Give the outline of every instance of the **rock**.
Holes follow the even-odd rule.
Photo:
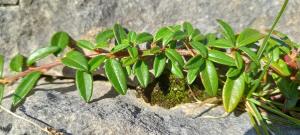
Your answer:
[[[43,0],[0,0],[0,54],[4,54],[7,60],[19,52],[25,55],[40,47],[45,46],[49,43],[52,34],[58,31],[66,31],[75,39],[79,39],[83,35],[89,31],[99,30],[107,27],[111,27],[114,23],[119,22],[127,28],[140,32],[147,31],[152,33],[162,26],[189,21],[203,32],[216,32],[218,26],[215,19],[223,19],[227,21],[239,32],[242,28],[251,27],[259,29],[263,31],[266,28],[270,28],[273,19],[279,10],[283,0],[279,1],[259,0],[248,1],[234,0],[212,0],[208,1],[204,0],[187,0],[183,1],[165,0],[139,1],[117,0],[62,0],[53,1]],[[288,34],[296,40],[300,33],[298,30],[300,25],[300,11],[299,7],[300,3],[298,0],[290,0],[289,4],[285,13],[279,24],[278,29]]]
[[[239,116],[230,115],[230,117],[218,119],[206,119],[198,117],[185,116],[185,115],[180,107],[169,110],[156,106],[151,106],[145,103],[140,99],[136,98],[136,92],[132,90],[125,96],[117,95],[114,90],[110,88],[110,84],[104,81],[95,81],[95,93],[92,103],[86,104],[77,94],[75,86],[67,81],[57,81],[52,84],[48,84],[44,82],[40,83],[34,91],[16,111],[17,114],[35,122],[42,127],[52,127],[67,134],[74,134],[78,135],[83,134],[134,134],[138,135],[143,134],[202,134],[206,135],[213,134],[229,134],[233,135],[246,134],[255,134],[250,124],[247,114],[245,113]],[[16,135],[21,134],[44,134],[39,129],[22,120],[18,119],[3,111],[0,111],[0,134]],[[222,115],[224,111],[221,106],[213,109],[204,115]],[[5,97],[4,104],[9,109],[10,99]],[[202,110],[198,108],[198,114],[206,108],[203,106]]]

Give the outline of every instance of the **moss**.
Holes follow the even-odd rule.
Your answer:
[[[178,104],[195,102],[193,95],[190,91],[185,79],[176,78],[175,76],[167,72],[164,72],[161,76],[152,83],[151,82],[150,86],[140,92],[140,94],[146,101],[152,105],[157,105],[161,106],[165,108],[170,108],[175,106]],[[197,89],[192,89],[194,94],[196,94],[197,97],[200,96],[201,91]],[[199,86],[194,86],[197,87]]]

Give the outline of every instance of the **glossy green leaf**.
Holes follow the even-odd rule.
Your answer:
[[[195,56],[188,60],[186,64],[185,63],[184,68],[188,69],[192,69],[201,67],[204,62],[205,62],[202,56],[200,55],[196,55],[198,56]]]
[[[121,59],[122,65],[125,66],[129,66],[137,62],[138,60],[137,56],[136,58],[128,57],[124,57],[126,58]]]
[[[163,27],[159,29],[156,33],[154,39],[156,41],[163,39],[165,37],[167,37],[173,34],[171,30],[166,27]]]
[[[94,71],[98,68],[99,68],[101,64],[105,61],[106,57],[107,56],[101,55],[94,57],[91,59],[90,59],[88,63],[89,67],[89,71],[93,72]]]
[[[114,36],[114,31],[112,29],[108,29],[106,30],[105,30],[101,32],[98,33],[96,37],[96,41],[97,45],[100,44],[104,43],[113,38]]]
[[[184,78],[184,76],[182,72],[182,70],[179,64],[177,63],[172,63],[171,69],[171,73],[175,75],[177,78]]]
[[[128,38],[129,42],[136,44],[137,40],[137,36],[136,32],[130,31],[128,34]]]
[[[181,31],[176,31],[173,35],[173,39],[176,40],[181,40],[185,38],[187,36],[185,32]]]
[[[225,65],[231,66],[235,66],[235,60],[231,57],[229,56],[225,53],[220,51],[214,50],[210,50],[209,52],[208,59],[214,62]]]
[[[123,95],[125,95],[127,91],[127,82],[125,73],[121,65],[117,60],[113,59],[107,59],[105,63],[105,73],[109,81],[110,81],[117,92]]]
[[[130,47],[130,44],[120,44],[112,48],[111,52],[114,53],[124,50],[129,47]]]
[[[198,42],[204,39],[205,37],[206,36],[202,35],[199,29],[194,29],[192,35],[192,41],[198,41]]]
[[[223,92],[222,96],[224,108],[226,112],[231,112],[236,108],[238,104],[241,100],[245,89],[245,83],[244,74],[241,74],[241,75],[235,78],[227,78],[227,79],[223,88]]]
[[[184,32],[189,36],[192,35],[192,34],[194,30],[194,29],[191,23],[187,22],[184,22],[183,25]]]
[[[222,33],[225,38],[226,39],[230,41],[232,45],[233,44],[234,46],[235,42],[235,36],[234,31],[230,25],[222,20],[220,20],[218,19],[217,21],[222,29]]]
[[[173,63],[178,63],[179,65],[179,66],[183,67],[184,65],[184,61],[181,55],[174,49],[169,49],[169,48],[165,50],[165,54],[172,62]]]
[[[254,52],[250,49],[246,47],[240,47],[239,49],[243,51],[250,59],[258,65],[259,65],[259,61],[257,56],[255,52]]]
[[[140,60],[140,61],[137,62],[134,67],[134,73],[136,76],[138,81],[142,88],[146,88],[149,83],[150,79],[149,69],[146,63],[145,62]]]
[[[217,95],[218,85],[218,77],[216,69],[214,65],[211,61],[207,60],[205,62],[205,67],[200,73],[201,80],[203,85],[205,89],[205,92],[210,96],[215,96]]]
[[[209,33],[205,35],[206,40],[207,44],[212,44],[210,43],[216,40],[216,38],[217,38],[215,33]]]
[[[70,38],[68,34],[65,32],[59,32],[55,33],[52,37],[51,42],[51,46],[56,46],[60,48],[60,49],[55,52],[55,56],[56,55],[62,51],[68,46],[70,42]]]
[[[166,57],[162,54],[158,54],[160,55],[156,55],[154,61],[153,67],[154,73],[155,78],[159,77],[162,73],[164,70],[166,63]]]
[[[84,55],[76,51],[72,51],[68,53],[67,53],[65,57],[61,59],[62,63],[67,66],[74,69],[84,71],[88,71],[88,62]]]
[[[192,84],[195,80],[199,74],[200,68],[200,66],[196,68],[189,69],[187,73],[187,80],[188,84]]]
[[[56,46],[48,46],[50,47],[41,48],[35,51],[28,57],[27,62],[26,62],[28,66],[32,65],[32,64],[41,59],[46,57],[47,56],[56,52],[59,50],[60,50],[60,48]]]
[[[297,103],[299,98],[298,84],[292,81],[287,78],[280,77],[277,75],[273,73],[272,76],[275,81],[275,82],[279,89],[286,99],[284,106],[285,109],[291,109],[296,106]]]
[[[0,77],[1,79],[3,75],[4,63],[4,56],[0,54]]]
[[[117,44],[121,44],[123,39],[126,39],[126,32],[124,28],[119,24],[115,24],[113,28],[113,31]]]
[[[36,72],[32,72],[26,75],[21,81],[16,89],[14,94],[13,97],[13,106],[15,106],[21,102],[33,88],[39,79],[41,75],[41,72],[35,71]]]
[[[225,39],[221,38],[223,39],[220,39],[209,42],[209,46],[212,47],[221,48],[225,49],[229,48],[233,48],[234,46],[234,44],[229,40]]]
[[[167,46],[173,39],[173,33],[169,33],[169,34],[163,37],[162,44],[163,46]]]
[[[130,57],[135,58],[137,58],[139,53],[137,47],[130,47],[128,48],[128,52],[130,56]]]
[[[78,90],[80,95],[85,101],[85,102],[89,102],[91,99],[93,92],[93,79],[92,74],[88,73],[89,72],[81,71],[77,70],[76,73],[76,86]]]
[[[191,43],[190,41],[191,46],[195,49],[196,49],[196,50],[203,58],[207,58],[208,56],[208,51],[206,47],[201,43],[196,41],[192,41]]]
[[[139,44],[147,42],[152,42],[153,38],[154,37],[150,34],[145,32],[141,33],[137,36],[137,43]]]
[[[264,37],[263,36],[260,32],[259,32],[256,30],[248,28],[247,28],[241,32],[237,39],[237,47],[239,47],[251,44],[252,43],[256,42]]]
[[[281,54],[279,47],[275,47],[272,51],[272,55],[273,61],[278,61],[280,57],[280,52]]]
[[[84,49],[90,50],[94,50],[95,48],[93,44],[94,43],[89,42],[91,41],[84,40],[80,40],[78,41],[77,41],[76,45],[81,48]]]
[[[291,75],[291,72],[287,64],[281,59],[280,59],[276,62],[272,62],[270,66],[275,72],[282,76],[286,77]]]
[[[234,78],[238,76],[242,73],[243,70],[240,68],[233,67],[229,68],[229,69],[226,74],[226,76],[230,78]]]
[[[23,70],[24,63],[24,59],[25,59],[23,55],[19,54],[18,54],[12,58],[9,65],[11,70],[11,71],[20,72]]]
[[[235,52],[235,59],[236,67],[240,69],[243,69],[244,67],[244,61],[240,53],[239,52]]]

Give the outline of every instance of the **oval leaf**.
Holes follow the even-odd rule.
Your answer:
[[[183,25],[184,32],[189,36],[191,36],[192,35],[194,30],[192,24],[188,22],[184,22]]]
[[[27,62],[26,62],[28,66],[32,65],[32,64],[41,59],[44,58],[49,55],[58,51],[59,49],[60,51],[60,48],[56,46],[48,46],[50,47],[41,48],[35,51],[28,57]]]
[[[35,71],[36,72],[32,72],[25,76],[21,81],[15,91],[15,92],[13,96],[13,106],[15,106],[21,102],[27,95],[30,92],[37,82],[41,75],[41,72]]]
[[[113,59],[107,59],[105,65],[105,70],[106,76],[107,76],[109,81],[110,81],[117,92],[123,95],[125,95],[127,91],[127,83],[125,74],[121,65],[117,60]]]
[[[10,62],[10,67],[11,71],[20,72],[23,70],[24,62],[24,56],[20,54],[18,54],[12,58]]]
[[[166,63],[166,57],[162,54],[158,54],[160,55],[155,56],[153,67],[154,73],[155,78],[159,77],[162,73],[165,67]]]
[[[185,65],[184,67],[187,69],[199,68],[204,62],[204,60],[201,55],[196,55],[198,56],[193,57],[190,59],[189,60]]]
[[[74,69],[84,71],[88,71],[88,62],[84,55],[76,51],[72,51],[68,53],[67,53],[65,57],[61,59],[62,63],[67,66]]]
[[[147,42],[152,42],[153,38],[154,37],[150,34],[145,32],[141,33],[137,36],[137,43],[139,44]]]
[[[236,66],[235,64],[235,60],[231,57],[229,56],[225,53],[220,51],[214,50],[210,50],[209,52],[208,59],[214,62],[225,65],[232,66]]]
[[[200,67],[197,68],[189,69],[187,73],[187,80],[188,84],[192,84],[198,75],[200,70]]]
[[[205,92],[210,96],[215,96],[217,95],[218,85],[218,77],[217,72],[214,65],[211,61],[207,60],[206,59],[205,66],[205,67],[200,73],[201,80],[205,89]]]
[[[117,44],[121,44],[123,39],[126,39],[126,32],[124,28],[119,24],[115,24],[113,28],[114,35],[116,40]]]
[[[222,33],[225,38],[226,39],[230,41],[232,45],[235,44],[235,35],[233,30],[231,26],[227,23],[222,20],[218,19],[217,21],[221,27],[222,29]]]
[[[89,60],[88,65],[89,65],[89,69],[90,71],[94,71],[105,61],[106,57],[104,55],[100,55],[98,56],[97,56]]]
[[[155,41],[157,41],[164,38],[165,37],[169,37],[167,36],[172,35],[172,31],[166,27],[162,27],[164,28],[160,28],[156,33],[154,39],[155,37]]]
[[[165,54],[172,62],[173,63],[177,63],[178,61],[179,66],[183,67],[184,65],[184,61],[181,55],[174,49],[168,49],[170,48],[166,49]]]
[[[112,29],[108,29],[104,31],[97,34],[96,38],[96,42],[97,46],[100,44],[102,44],[108,42],[108,40],[109,40],[114,37],[114,33]]]
[[[93,78],[91,74],[86,72],[77,70],[76,73],[76,86],[78,90],[80,95],[84,100],[85,102],[89,102],[91,99],[93,92]]]
[[[236,108],[242,97],[245,89],[245,83],[244,74],[241,74],[241,75],[235,78],[227,78],[227,79],[223,88],[223,93],[222,95],[224,108],[226,112],[231,112]]]
[[[189,43],[191,44],[191,46],[195,49],[196,49],[199,54],[204,58],[207,58],[208,56],[208,51],[206,47],[201,43],[199,42],[193,41]]]
[[[135,64],[134,69],[134,73],[136,76],[138,81],[142,88],[146,88],[149,83],[150,77],[149,70],[147,64],[143,61],[139,61]]]
[[[178,64],[179,63],[172,63],[171,72],[172,73],[178,78],[184,78],[184,76],[182,72],[182,70]]]
[[[84,40],[80,40],[78,41],[77,41],[76,45],[81,48],[84,49],[90,50],[94,50],[95,47],[94,47],[93,43],[89,42],[91,41]]]
[[[291,72],[287,64],[281,59],[280,59],[276,62],[271,62],[271,63],[270,67],[277,73],[282,76],[286,77],[291,75]]]
[[[237,39],[237,47],[245,46],[246,45],[256,42],[264,37],[263,36],[260,32],[257,32],[259,31],[252,29],[248,28],[244,30],[240,33],[240,34]]]
[[[136,44],[137,36],[136,32],[130,31],[128,34],[128,38],[129,42]]]
[[[54,34],[51,39],[51,46],[56,46],[60,48],[59,50],[55,52],[55,56],[56,55],[62,51],[66,48],[70,41],[69,35],[65,32],[58,32]]]
[[[210,42],[209,41],[209,46],[212,47],[221,48],[226,49],[235,47],[234,46],[234,44],[229,40],[224,39],[222,38],[223,39],[214,40]]]

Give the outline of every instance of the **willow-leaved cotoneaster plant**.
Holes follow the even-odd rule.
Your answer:
[[[0,102],[3,96],[5,84],[10,84],[20,79],[19,85],[16,89],[12,98],[14,106],[18,105],[28,94],[33,88],[42,75],[52,68],[62,64],[72,69],[76,70],[75,81],[79,94],[85,102],[90,102],[93,92],[93,76],[100,67],[104,68],[106,76],[116,91],[124,96],[127,91],[127,80],[129,76],[135,76],[142,88],[146,88],[150,82],[151,73],[156,78],[160,77],[165,70],[167,70],[179,78],[185,78],[188,84],[192,84],[199,77],[207,95],[212,96],[217,96],[218,91],[221,91],[224,108],[227,112],[231,112],[235,110],[239,104],[243,104],[248,112],[250,119],[258,133],[268,134],[273,129],[267,125],[272,119],[261,112],[267,111],[288,121],[289,125],[300,126],[300,120],[295,117],[292,113],[300,113],[299,105],[300,61],[299,57],[300,45],[290,40],[287,35],[275,30],[275,27],[287,5],[288,0],[286,0],[275,20],[270,30],[264,33],[252,28],[246,28],[237,34],[228,23],[222,20],[217,20],[221,33],[211,33],[204,35],[198,29],[193,27],[190,23],[185,22],[181,25],[173,25],[160,28],[154,35],[146,32],[139,33],[125,30],[120,24],[116,24],[112,27],[100,32],[96,37],[95,42],[84,40],[79,40],[75,42],[66,32],[59,32],[55,33],[51,40],[51,45],[34,51],[27,57],[19,54],[10,60],[10,69],[18,74],[6,77],[2,76],[4,57],[0,55]],[[38,66],[35,66],[36,62],[50,55],[58,56],[58,60],[51,63]],[[85,54],[75,48],[85,49],[94,52],[91,54]],[[73,49],[63,56],[59,56],[68,47]],[[140,45],[148,45],[148,49],[141,49]]]

